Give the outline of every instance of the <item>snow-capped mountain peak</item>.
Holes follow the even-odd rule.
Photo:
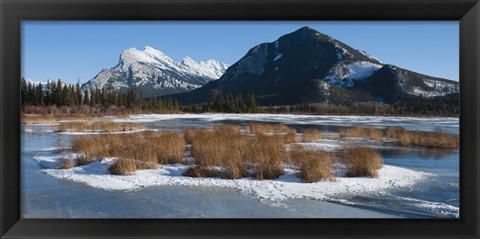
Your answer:
[[[135,48],[130,48],[121,52],[118,64],[114,67],[109,69],[104,69],[91,80],[84,84],[81,88],[88,89],[93,88],[100,89],[107,87],[117,90],[125,90],[131,87],[138,92],[142,92],[144,96],[155,96],[190,91],[200,87],[205,84],[220,77],[228,67],[228,65],[214,60],[202,61],[199,63],[187,56],[181,62],[177,62],[162,52],[150,46],[145,46],[143,50],[139,50]]]

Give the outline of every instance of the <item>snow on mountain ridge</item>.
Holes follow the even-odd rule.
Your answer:
[[[198,62],[187,56],[180,62],[175,61],[164,53],[146,45],[142,51],[135,48],[129,48],[121,52],[117,66],[109,69],[104,69],[91,80],[84,84],[81,88],[88,89],[92,88],[101,89],[107,86],[115,90],[125,90],[132,87],[138,91],[143,92],[145,96],[151,96],[160,95],[190,91],[199,87],[211,81],[219,79],[230,65],[212,59]]]
[[[326,81],[332,84],[340,86],[349,87],[353,87],[353,80],[362,79],[370,76],[376,71],[380,69],[383,65],[372,63],[373,62],[361,61],[349,62],[347,63],[342,61],[336,65],[330,70],[325,78]]]

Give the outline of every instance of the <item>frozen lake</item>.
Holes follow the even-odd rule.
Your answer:
[[[31,218],[188,218],[196,217],[219,218],[243,218],[258,217],[267,218],[302,217],[327,218],[335,217],[346,218],[374,218],[397,217],[420,218],[459,218],[459,151],[431,149],[416,147],[374,146],[383,155],[385,166],[380,179],[341,179],[337,182],[313,184],[298,183],[286,176],[275,182],[256,182],[247,179],[235,180],[214,179],[200,181],[179,176],[170,177],[177,168],[171,167],[164,168],[166,175],[154,175],[155,181],[150,181],[143,187],[141,183],[122,182],[100,175],[89,174],[88,178],[66,173],[61,170],[44,170],[34,157],[50,157],[59,153],[54,149],[59,138],[70,139],[71,135],[55,132],[50,125],[22,126],[22,191],[22,217]],[[184,115],[134,115],[127,118],[113,119],[122,122],[140,122],[150,129],[163,130],[182,129],[186,127],[208,127],[225,123],[242,124],[254,121],[285,124],[298,129],[315,128],[327,133],[336,133],[338,127],[357,125],[380,127],[399,126],[412,130],[430,131],[439,129],[458,135],[459,123],[457,118],[368,117],[242,114],[186,114]],[[139,176],[150,176],[158,172],[141,172]],[[98,176],[99,180],[94,182],[90,179]],[[88,167],[77,169],[87,171]],[[157,178],[168,180],[163,182]]]

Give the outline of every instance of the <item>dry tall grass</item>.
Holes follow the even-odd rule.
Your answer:
[[[240,131],[238,127],[228,126],[223,127],[217,127],[210,131],[203,131],[197,134],[190,139],[192,143],[191,152],[198,166],[201,166],[198,170],[207,168],[213,166],[219,166],[225,168],[224,176],[225,178],[234,179],[240,178],[246,175],[243,163],[243,151],[247,144],[247,136],[240,134]]]
[[[343,149],[340,154],[342,159],[345,163],[347,167],[347,176],[352,177],[360,177],[364,176],[373,177],[378,177],[378,169],[383,168],[383,159],[381,155],[376,151],[372,149],[364,147],[349,147]]]
[[[303,134],[303,141],[306,142],[318,141],[318,140],[322,139],[322,135],[321,134],[318,130],[314,129],[307,129],[302,132]]]
[[[335,153],[333,152],[318,150],[310,150],[300,145],[294,145],[289,151],[289,158],[291,163],[298,166],[300,172],[298,176],[303,180],[301,181],[309,183],[317,182],[323,179],[334,180],[334,177],[332,173],[332,168],[335,161]]]
[[[251,134],[260,134],[273,133],[274,131],[274,129],[272,125],[271,124],[259,123],[250,123],[247,125],[248,131]]]
[[[194,138],[198,137],[197,136],[206,132],[210,130],[209,129],[199,128],[185,128],[184,131],[184,138],[187,144],[192,144]]]
[[[184,154],[186,145],[185,140],[178,132],[174,131],[167,132],[155,133],[152,135],[146,135],[147,144],[145,148],[152,149],[156,156],[157,162],[160,164],[170,164],[183,163]]]
[[[69,159],[65,160],[65,161],[61,163],[60,168],[63,169],[69,169],[75,167],[75,161],[71,159]]]
[[[137,169],[136,167],[135,160],[131,159],[125,159],[119,158],[121,159],[117,159],[108,169],[112,175],[130,175],[134,174]]]
[[[407,131],[406,129],[399,127],[388,127],[382,130],[377,128],[369,127],[361,127],[355,126],[348,128],[340,128],[339,131],[340,138],[347,137],[355,137],[368,138],[374,140],[385,138],[396,139],[399,145],[404,146],[418,146],[438,148],[454,149],[459,147],[459,140],[457,136],[441,131],[428,132],[420,131]]]
[[[366,139],[377,140],[383,138],[383,130],[378,128],[370,127],[365,127],[353,126],[355,127],[340,128],[338,129],[339,135],[340,138],[349,137],[368,138]]]
[[[272,136],[258,135],[254,137],[248,139],[248,146],[244,152],[245,156],[244,155],[245,160],[252,163],[255,171],[253,177],[260,180],[265,179],[274,179],[284,174],[284,167],[283,162],[287,160],[288,156],[285,147],[285,139],[281,136]]]
[[[89,122],[85,121],[63,122],[57,126],[57,130],[61,132],[70,131],[92,131],[113,132],[131,131],[134,130],[143,129],[144,125],[132,123],[128,123],[122,124],[107,120],[102,120],[100,121],[91,121]]]
[[[56,119],[54,115],[52,114],[22,114],[21,117],[21,123],[23,124],[42,123],[50,123],[56,121]]]
[[[77,163],[81,165],[89,163],[97,158],[106,157],[115,157],[133,159],[136,163],[139,169],[153,169],[158,168],[158,164],[178,163],[182,163],[185,149],[185,143],[183,138],[178,132],[159,132],[161,133],[147,131],[143,134],[125,134],[103,135],[96,135],[76,136],[72,137],[72,150],[81,152],[85,155]]]
[[[428,132],[416,131],[408,131],[403,128],[399,127],[387,127],[385,130],[385,136],[388,138],[397,139],[399,145],[404,146],[421,146],[426,147],[439,148],[454,149],[459,147],[459,139],[457,136],[441,131]]]
[[[214,168],[205,166],[197,166],[199,165],[188,168],[182,175],[184,175],[182,176],[201,178],[216,177],[224,177],[224,174],[220,171]]]
[[[245,168],[246,164],[253,165],[252,167],[255,172],[253,176],[258,179],[265,179],[276,178],[284,173],[283,162],[286,157],[284,145],[288,134],[282,135],[265,135],[257,132],[267,132],[262,129],[258,131],[258,126],[252,126],[258,134],[251,136],[247,136],[241,133],[238,126],[227,125],[227,126],[214,127],[211,131],[202,131],[188,130],[188,137],[192,144],[191,152],[195,160],[198,167],[192,167],[187,174],[190,176],[200,176],[213,175],[217,176],[217,173],[212,173],[211,167],[217,166],[223,168],[221,173],[223,178],[236,179],[247,176]]]
[[[252,134],[270,134],[274,133],[279,134],[286,134],[290,132],[291,128],[285,125],[281,124],[277,124],[259,123],[250,123],[245,127],[247,128],[249,133]]]

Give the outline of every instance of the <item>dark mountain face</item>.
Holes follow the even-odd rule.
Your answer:
[[[241,94],[245,96],[250,92],[254,92],[260,105],[298,104],[315,102],[350,103],[357,101],[383,100],[388,103],[393,103],[400,97],[436,97],[458,92],[458,83],[419,74],[390,65],[384,65],[376,59],[363,52],[356,50],[341,42],[308,27],[304,27],[292,33],[283,36],[274,42],[260,44],[249,50],[246,55],[228,69],[218,81],[211,82],[194,91],[171,96],[185,103],[200,103],[209,101],[219,94]]]

